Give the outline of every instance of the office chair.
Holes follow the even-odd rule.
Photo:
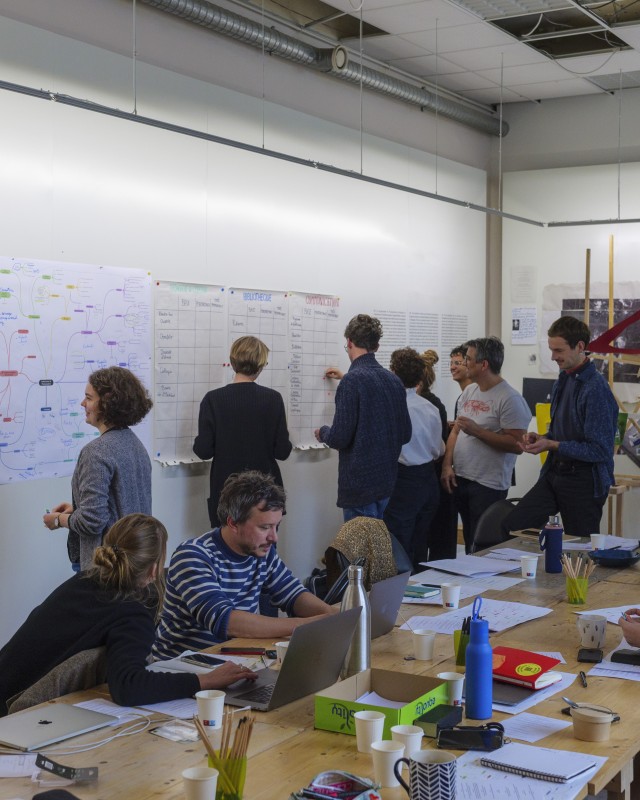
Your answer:
[[[96,648],[88,649],[75,654],[59,664],[29,687],[6,701],[9,714],[24,710],[33,706],[59,697],[69,693],[93,687],[102,683],[106,680],[106,646],[101,646]]]
[[[498,500],[486,509],[480,517],[476,527],[470,552],[474,553],[497,544],[507,541],[515,537],[504,533],[502,529],[501,524],[506,517],[513,509],[515,505],[519,502],[520,498],[506,498],[508,499]]]

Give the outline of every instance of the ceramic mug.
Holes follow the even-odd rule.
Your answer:
[[[397,761],[394,768],[395,775],[409,796],[410,800],[455,800],[457,775],[456,757],[453,753],[442,750],[421,750],[416,752],[409,758],[402,758]],[[407,764],[409,771],[409,786],[401,777],[402,764]]]
[[[607,618],[601,615],[580,614],[576,624],[581,637],[581,647],[601,649],[604,645],[606,636]]]

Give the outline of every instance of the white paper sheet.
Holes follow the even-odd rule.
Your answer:
[[[612,623],[617,625],[623,611],[625,611],[629,608],[633,608],[640,607],[640,602],[636,601],[631,601],[623,606],[619,606],[581,611],[575,611],[576,614],[581,615],[601,615],[606,617],[608,622]]]
[[[597,766],[567,784],[558,784],[520,776],[484,767],[479,762],[484,754],[469,750],[457,759],[457,771],[458,775],[457,796],[458,800],[512,800],[573,800],[579,791],[601,767],[607,759],[603,757],[594,756]]]
[[[180,719],[189,719],[197,714],[197,703],[195,699],[189,698],[171,701],[161,703],[151,704],[140,706],[148,710],[153,713],[158,713],[162,714]]]
[[[117,719],[109,725],[112,727],[139,719],[140,715],[149,717],[152,713],[138,708],[120,706],[108,700],[96,699],[79,702],[76,706],[117,717]]]
[[[397,701],[393,701],[383,697],[374,691],[370,691],[357,698],[357,702],[365,704],[390,708],[397,709],[403,708],[407,703]]]
[[[33,775],[39,768],[35,765],[37,754],[22,754],[20,755],[3,755],[0,758],[0,778],[28,777]]]
[[[640,681],[640,667],[634,665],[615,662],[611,662],[611,655],[619,649],[628,649],[630,645],[623,639],[617,647],[608,653],[600,664],[595,664],[588,673],[590,677],[609,677],[636,681]]]
[[[531,552],[519,550],[515,548],[506,547],[504,548],[496,548],[491,551],[491,557],[501,560],[508,560],[520,562],[522,556],[533,556],[538,558],[542,557],[542,553]]]
[[[172,659],[153,662],[146,667],[147,670],[159,672],[187,672],[197,674],[202,674],[207,673],[216,668],[216,666],[211,667],[195,665],[181,660],[185,655],[186,657],[198,651],[186,650],[178,656]],[[265,666],[259,658],[224,655],[215,653],[215,657],[225,661],[230,661],[239,665],[249,667],[250,669],[261,668]]]
[[[559,720],[544,716],[527,713],[521,713],[507,720],[503,720],[503,724],[506,736],[512,739],[516,739],[529,742],[534,742],[551,735],[556,732],[572,725],[571,721]]]
[[[490,631],[497,632],[503,631],[522,623],[545,616],[551,612],[551,608],[539,607],[521,603],[483,599],[480,613],[483,618],[488,620]],[[424,629],[452,635],[454,631],[462,627],[462,621],[471,614],[469,606],[440,614],[434,617],[414,616],[401,626],[401,630],[415,630]]]
[[[470,577],[476,576],[483,577],[490,575],[494,575],[519,569],[519,564],[514,563],[488,557],[481,557],[473,555],[461,555],[456,558],[450,559],[443,559],[427,562],[420,562],[424,566],[458,575]]]

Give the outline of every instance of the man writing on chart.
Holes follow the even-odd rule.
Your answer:
[[[265,638],[289,636],[296,627],[333,612],[332,608],[305,589],[279,558],[274,546],[278,539],[278,528],[285,509],[285,490],[276,484],[271,476],[255,471],[248,471],[229,476],[223,487],[217,511],[225,524],[199,537],[181,543],[172,556],[168,572],[165,601],[153,649],[154,658],[173,658],[185,649],[200,650],[233,637]],[[293,617],[270,617],[257,614],[260,593],[264,589],[273,604]]]
[[[400,379],[379,364],[375,356],[382,333],[382,325],[378,319],[360,313],[349,321],[344,333],[347,342],[345,346],[351,365],[345,376],[336,368],[326,370],[325,377],[342,379],[335,394],[335,415],[331,426],[324,426],[315,430],[315,439],[339,451],[337,506],[342,508],[345,523],[358,515],[381,519],[394,488],[398,470],[398,460],[402,447],[411,437],[411,422],[407,406],[406,391]]]
[[[521,452],[520,443],[527,430],[532,415],[523,397],[499,375],[504,358],[504,346],[496,336],[471,340],[467,342],[465,359],[471,383],[463,392],[458,401],[458,416],[447,441],[441,476],[442,487],[454,496],[455,505],[462,520],[466,553],[470,553],[478,520],[484,511],[495,502],[507,496],[517,455]]]
[[[566,533],[580,536],[599,531],[602,511],[610,486],[614,483],[613,466],[613,453],[618,414],[618,406],[607,382],[587,356],[587,347],[590,340],[590,330],[582,321],[570,316],[564,316],[555,321],[548,330],[548,343],[552,358],[562,370],[551,394],[551,422],[547,434],[543,436],[533,432],[527,433],[521,445],[522,451],[533,454],[549,452],[537,482],[503,522],[504,532],[540,526],[552,515],[560,512]]]

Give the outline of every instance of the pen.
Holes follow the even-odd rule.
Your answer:
[[[583,687],[587,688],[588,683],[587,685],[586,675],[584,671],[580,671],[579,674],[580,679]]]
[[[629,621],[629,620],[625,612],[621,612],[621,616],[625,621]]]

